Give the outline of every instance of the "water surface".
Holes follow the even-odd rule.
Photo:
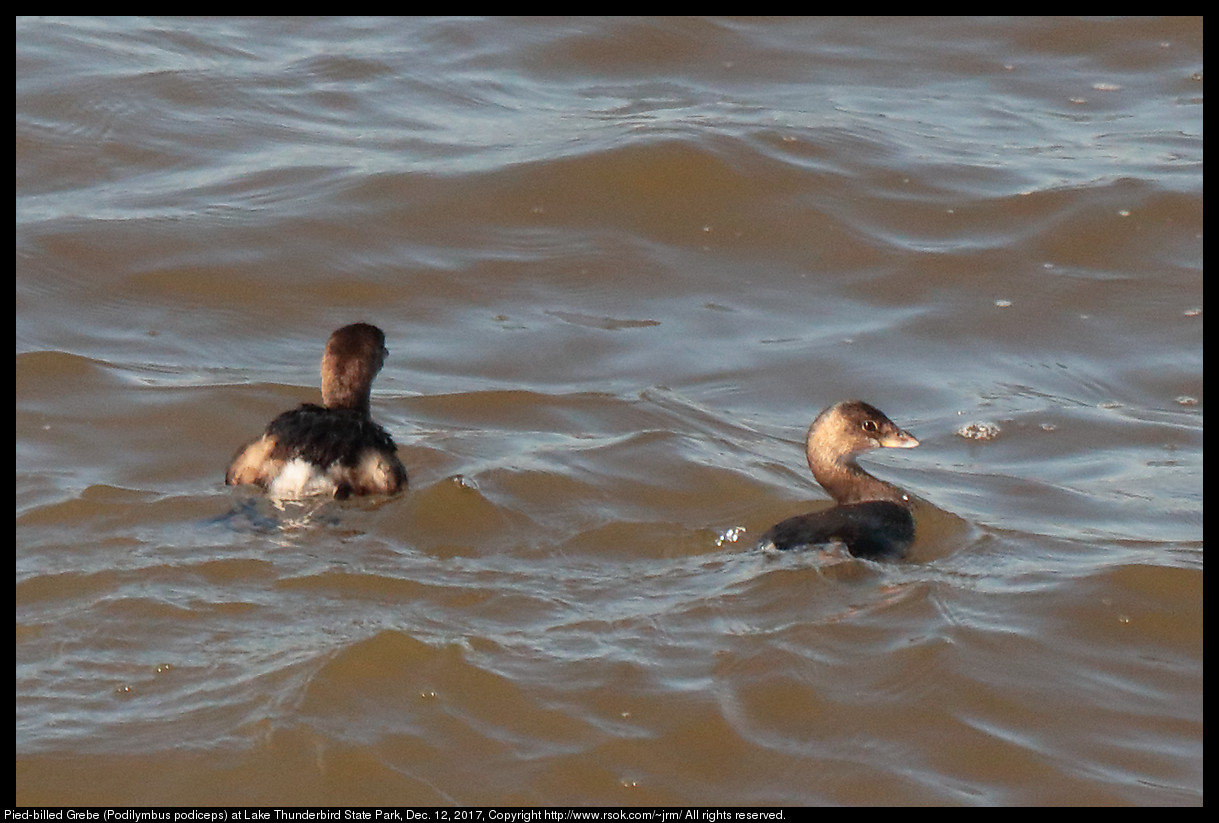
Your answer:
[[[214,19],[38,19],[16,21],[16,797],[17,804],[1202,804],[1202,20]],[[396,436],[412,487],[398,499],[278,508],[222,482],[229,456],[282,409],[318,398],[317,365],[328,332],[358,319],[382,326],[392,352],[372,398],[375,416]],[[919,537],[907,563],[878,565],[814,551],[772,556],[750,546],[776,520],[827,505],[802,460],[802,433],[821,407],[854,396],[879,406],[922,441],[921,448],[867,458],[868,468],[916,495]]]

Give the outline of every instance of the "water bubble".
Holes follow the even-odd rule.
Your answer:
[[[1001,430],[997,424],[981,422],[974,422],[961,427],[957,430],[957,434],[966,439],[985,441],[993,440],[997,438]]]

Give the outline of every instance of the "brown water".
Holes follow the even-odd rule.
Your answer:
[[[16,803],[21,804],[1201,804],[1203,799],[1202,370],[1202,20],[1152,20],[275,20],[93,20],[16,20]],[[374,413],[397,437],[412,487],[399,499],[284,509],[221,483],[229,456],[281,409],[318,398],[317,365],[328,332],[358,319],[384,327],[392,354],[374,392]],[[853,396],[873,402],[923,441],[919,449],[869,457],[868,468],[918,495],[918,540],[907,563],[880,565],[814,552],[764,555],[751,542],[776,520],[826,504],[800,453],[804,429],[822,406]]]

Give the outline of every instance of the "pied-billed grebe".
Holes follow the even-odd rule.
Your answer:
[[[808,463],[815,478],[838,504],[824,511],[792,517],[775,525],[762,536],[759,546],[789,549],[801,546],[841,542],[853,555],[871,559],[895,559],[901,557],[913,541],[915,529],[908,496],[895,486],[880,480],[860,468],[856,461],[857,455],[878,447],[911,448],[920,445],[918,440],[895,424],[879,409],[860,401],[845,401],[825,409],[814,421],[807,434],[806,449]]]
[[[305,404],[279,415],[269,425],[263,435],[238,451],[226,473],[227,485],[253,484],[265,488],[272,497],[286,499],[326,493],[342,500],[352,495],[395,494],[407,486],[407,474],[397,455],[396,446],[388,432],[373,421],[370,415],[371,384],[381,369],[388,352],[382,330],[367,323],[353,323],[334,332],[328,340],[321,366],[323,406]]]

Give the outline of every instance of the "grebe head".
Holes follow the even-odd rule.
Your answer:
[[[321,366],[321,383],[323,402],[328,408],[346,408],[368,412],[372,382],[380,371],[388,353],[383,332],[378,327],[365,323],[357,323],[340,328],[331,335],[327,343]]]
[[[891,448],[914,448],[920,443],[913,435],[897,426],[880,409],[861,401],[843,401],[824,410],[815,420],[809,430],[807,440],[807,448],[811,456],[814,452],[834,462],[880,447]]]
[[[905,501],[907,497],[901,490],[868,474],[855,462],[858,455],[876,448],[913,448],[920,444],[914,436],[900,428],[877,408],[861,401],[844,401],[826,409],[816,418],[809,430],[806,442],[806,453],[810,469],[817,480],[839,504],[874,499],[889,499]]]

